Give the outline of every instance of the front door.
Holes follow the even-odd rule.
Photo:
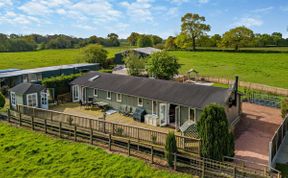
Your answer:
[[[177,106],[175,109],[175,118],[176,128],[178,129],[180,126],[180,106]]]
[[[48,93],[46,92],[41,92],[41,108],[48,109]]]
[[[82,89],[82,99],[83,103],[87,103],[86,94],[86,88],[84,86]]]
[[[168,120],[167,117],[167,104],[163,103],[160,103],[159,106],[159,112],[160,126],[164,126],[167,125],[168,122],[166,121]]]

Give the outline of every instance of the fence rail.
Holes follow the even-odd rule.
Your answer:
[[[39,117],[36,112],[37,108],[29,114],[23,107],[22,109],[16,111],[8,110],[8,121],[15,124],[26,127],[30,127],[34,130],[42,131],[48,134],[52,134],[61,138],[72,139],[76,141],[80,141],[87,142],[91,144],[102,144],[110,150],[118,149],[116,151],[123,150],[129,156],[135,156],[139,157],[139,153],[146,155],[141,158],[150,160],[153,164],[163,165],[163,161],[165,162],[164,146],[141,142],[129,137],[123,137],[118,135],[114,135],[110,132],[105,133],[97,128],[91,127],[88,128],[84,125],[80,125],[76,124],[72,125],[68,122],[53,118],[55,119]],[[189,155],[181,153],[174,154],[174,170],[189,173],[202,177],[215,178],[213,177],[228,178],[238,178],[257,177],[261,178],[276,177],[281,177],[280,174],[276,174],[266,170],[262,171],[240,166],[232,163],[221,162],[201,157],[195,154],[191,154]],[[25,113],[20,111],[26,111]]]
[[[283,121],[276,131],[269,144],[269,165],[272,167],[274,167],[275,160],[277,156],[277,154],[281,145],[285,138],[285,134],[286,136],[288,132],[288,114]]]

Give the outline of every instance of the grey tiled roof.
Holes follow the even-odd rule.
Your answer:
[[[15,92],[16,94],[20,94],[24,95],[25,94],[29,94],[39,92],[45,89],[45,87],[39,84],[27,83],[21,83],[17,85],[10,89],[8,90],[11,92]]]
[[[229,89],[219,88],[220,87],[207,86],[192,84],[179,83],[179,82],[139,77],[126,76],[106,73],[90,72],[85,75],[80,77],[79,77],[71,82],[72,86],[73,84],[92,88],[96,88],[117,93],[125,94],[127,95],[146,98],[160,101],[165,102],[198,108],[202,108],[211,103],[225,104],[226,99],[229,95]],[[88,80],[93,77],[99,75],[96,80]]]

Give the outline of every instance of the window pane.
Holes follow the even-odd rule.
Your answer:
[[[190,109],[190,120],[194,121],[194,109]]]

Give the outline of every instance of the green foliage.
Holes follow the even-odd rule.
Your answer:
[[[287,178],[288,176],[288,165],[286,164],[277,163],[276,165],[276,169],[280,171],[281,173],[283,178]]]
[[[174,153],[177,153],[177,147],[176,138],[174,132],[169,132],[166,138],[165,149],[165,156],[168,164],[171,168],[173,166],[174,158]]]
[[[281,102],[281,114],[283,118],[288,114],[288,98],[284,98]]]
[[[211,104],[206,106],[201,114],[201,118],[197,123],[197,130],[200,137],[202,141],[201,144],[201,156],[212,159],[221,161],[223,158],[223,156],[234,156],[234,139],[233,135],[229,131],[229,126],[225,111],[223,107],[216,104]]]
[[[186,49],[191,47],[192,46],[192,42],[191,38],[187,35],[183,33],[181,33],[181,34],[177,36],[175,40],[175,44],[178,48],[182,49]]]
[[[155,144],[157,143],[157,135],[152,134],[151,137],[152,143]]]
[[[80,59],[81,61],[85,61],[89,63],[99,63],[103,68],[107,67],[107,56],[108,52],[100,45],[96,44],[91,44],[81,49],[80,55]]]
[[[196,38],[205,34],[210,31],[211,28],[210,25],[205,24],[204,22],[206,21],[204,16],[200,16],[199,14],[186,13],[181,19],[182,24],[181,27],[181,33],[182,33],[188,36],[188,38],[192,39],[192,46],[194,51],[196,48]]]
[[[241,47],[245,47],[252,46],[252,43],[254,39],[254,35],[253,31],[243,26],[239,27],[237,27],[232,29],[225,33],[224,33],[221,44],[222,47],[231,47],[235,49],[236,51]]]
[[[153,46],[154,46],[163,42],[163,39],[160,37],[156,35],[151,35],[151,38]]]
[[[120,46],[120,43],[118,39],[120,37],[118,35],[114,33],[111,33],[107,35],[108,40],[111,44],[111,46]]]
[[[55,96],[62,94],[67,93],[70,91],[70,85],[69,83],[76,78],[82,75],[80,74],[82,73],[77,73],[79,74],[63,75],[55,77],[47,78],[42,80],[42,83],[45,87],[50,88],[54,88],[55,90]]]
[[[169,55],[166,51],[160,51],[162,52],[158,52],[154,53],[148,58],[147,67],[149,74],[155,77],[160,79],[164,79],[168,80],[172,78],[176,74],[178,74],[178,70],[180,69],[180,64],[178,63],[178,59],[174,56]]]
[[[137,44],[138,36],[139,38],[140,34],[135,32],[132,32],[128,38],[127,39],[131,47],[132,46],[136,46]]]
[[[95,177],[99,178],[114,177],[167,177],[175,178],[180,177],[187,178],[192,176],[159,169],[150,166],[141,160],[117,154],[108,153],[104,150],[95,146],[91,146],[83,143],[67,141],[48,136],[37,132],[33,132],[27,129],[13,127],[3,122],[0,125],[0,148],[1,152],[0,167],[0,177],[6,178],[19,177],[33,177],[37,178],[42,177],[69,177],[73,178],[86,177]]]
[[[140,47],[151,47],[153,46],[153,42],[151,38],[151,36],[147,35],[140,35],[137,39],[137,46]]]
[[[124,58],[124,62],[126,66],[128,69],[128,71],[129,75],[136,76],[142,75],[141,74],[141,72],[145,70],[145,59],[140,57],[135,53],[132,51],[128,53]]]
[[[120,127],[116,128],[116,132],[115,130],[116,134],[116,135],[121,136],[123,135],[124,129]]]
[[[1,92],[0,95],[0,109],[4,107],[5,105],[5,98],[3,94]]]
[[[164,48],[168,50],[175,50],[177,47],[175,43],[175,40],[176,38],[172,36],[170,36],[166,39],[165,43]]]

